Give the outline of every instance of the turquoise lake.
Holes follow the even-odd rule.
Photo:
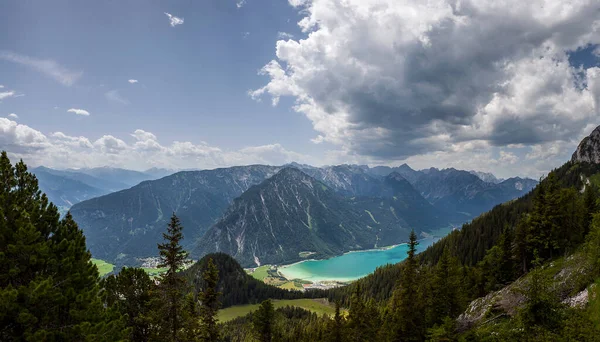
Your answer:
[[[408,244],[402,244],[386,249],[381,249],[351,252],[345,254],[340,256],[322,260],[309,260],[297,263],[292,265],[279,267],[279,272],[284,275],[287,279],[301,279],[315,282],[328,280],[333,281],[339,281],[343,282],[356,280],[373,272],[377,267],[389,264],[398,263],[407,257]],[[450,232],[452,229],[444,229],[435,232],[432,236],[419,240],[419,245],[416,247],[418,252],[424,251],[428,247]]]

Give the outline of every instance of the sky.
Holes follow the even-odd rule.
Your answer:
[[[580,140],[600,124],[600,3],[596,0],[557,1],[553,0],[463,0],[321,0],[85,1],[6,1],[0,2],[0,148],[31,165],[65,168],[110,166],[141,170],[153,167],[176,169],[201,169],[258,163],[279,165],[293,161],[315,165],[350,163],[393,166],[407,163],[415,169],[452,167],[492,172],[500,177],[519,176],[539,177],[568,160]]]

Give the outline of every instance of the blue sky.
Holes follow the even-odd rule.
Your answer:
[[[64,86],[52,78],[29,68],[6,61],[0,61],[1,82],[25,94],[24,98],[2,102],[2,112],[17,113],[21,122],[46,132],[60,131],[66,134],[98,138],[105,134],[125,136],[139,128],[155,133],[164,141],[181,140],[195,142],[205,141],[223,148],[236,148],[282,142],[298,151],[311,152],[316,146],[307,143],[314,135],[310,122],[284,105],[276,108],[252,100],[247,94],[248,90],[259,87],[266,81],[256,73],[272,56],[279,31],[300,35],[297,25],[298,12],[284,2],[252,0],[240,8],[232,1],[130,2],[95,2],[61,1],[57,2],[27,1],[1,2],[0,30],[11,33],[0,36],[2,50],[39,59],[53,60],[69,70],[83,73],[72,86]],[[83,108],[92,114],[88,117],[76,117],[65,112],[70,108]],[[184,24],[171,27],[165,12],[184,18]],[[124,103],[107,100],[105,94],[116,89]],[[136,79],[139,83],[129,84],[128,79]]]
[[[559,1],[539,0],[497,8],[492,1],[467,1],[458,9],[451,1],[439,0],[437,6],[425,7],[419,1],[365,0],[300,0],[278,1],[254,0],[209,0],[201,1],[122,1],[100,2],[62,1],[2,1],[0,10],[0,86],[0,147],[33,165],[76,167],[108,165],[142,169],[154,166],[177,168],[205,168],[253,163],[281,164],[292,160],[314,164],[360,163],[394,165],[406,162],[417,169],[432,166],[492,171],[500,176],[521,175],[536,177],[565,162],[579,140],[600,123],[600,31],[598,2],[583,0],[568,8]],[[184,20],[180,24],[170,25],[173,18]]]

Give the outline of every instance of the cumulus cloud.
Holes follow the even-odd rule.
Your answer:
[[[121,95],[119,91],[116,89],[109,91],[105,93],[105,96],[107,100],[113,102],[126,105],[129,104],[129,101]]]
[[[182,25],[184,23],[184,19],[182,18],[177,17],[169,13],[165,12],[164,13],[168,18],[171,26],[174,27],[178,25]]]
[[[138,82],[138,80],[134,79],[130,79],[127,81],[131,84],[139,83]]]
[[[83,136],[73,136],[60,132],[52,132],[47,135],[31,127],[19,124],[7,118],[0,118],[0,145],[14,158],[21,158],[33,166],[42,165],[51,167],[72,168],[106,166],[115,166],[141,170],[153,167],[160,167],[180,169],[202,169],[261,163],[275,165],[296,161],[307,163],[316,162],[309,157],[286,149],[280,144],[247,147],[236,150],[225,150],[205,142],[175,141],[169,144],[161,144],[155,134],[142,129],[137,129],[128,136],[120,138],[110,134],[106,134],[94,140]]]
[[[10,113],[8,116],[8,117],[16,119],[18,118],[18,115],[14,113]]]
[[[47,59],[40,59],[18,54],[8,51],[0,51],[0,59],[6,60],[15,63],[28,67],[44,74],[54,79],[65,86],[71,86],[80,79],[84,72],[70,70],[53,60]]]
[[[86,110],[82,109],[70,108],[72,109],[68,109],[67,112],[73,113],[77,115],[85,116],[89,116],[91,114]]]
[[[300,40],[277,40],[276,58],[264,66],[260,73],[269,77],[267,85],[248,93],[254,100],[269,95],[276,106],[284,95],[295,99],[294,110],[304,114],[312,123],[317,135],[312,141],[332,143],[349,159],[354,158],[378,162],[441,154],[465,156],[474,152],[452,150],[469,142],[484,142],[492,160],[516,164],[526,153],[498,152],[509,146],[530,147],[558,141],[575,142],[588,133],[584,130],[592,123],[597,123],[600,112],[600,67],[580,69],[569,64],[568,53],[587,46],[600,44],[600,22],[598,1],[589,0],[567,2],[556,0],[506,1],[501,4],[492,0],[463,1],[437,0],[426,2],[414,0],[288,0],[303,16],[298,25],[308,36]]]
[[[45,135],[40,132],[25,125],[21,125],[16,122],[6,118],[0,118],[0,146],[7,151],[20,154],[27,153],[35,153],[48,147],[49,147],[49,143]]]

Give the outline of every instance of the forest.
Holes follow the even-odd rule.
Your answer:
[[[417,236],[411,233],[407,259],[399,264],[381,267],[372,274],[348,286],[326,291],[295,292],[275,288],[248,277],[236,261],[224,254],[209,254],[189,269],[181,270],[188,254],[181,245],[185,230],[174,213],[163,235],[164,242],[157,246],[165,272],[153,280],[142,269],[126,268],[105,278],[100,278],[85,244],[85,237],[69,213],[61,220],[58,210],[39,189],[37,181],[22,161],[13,166],[4,151],[0,157],[0,279],[0,341],[390,341],[600,341],[600,301],[597,295],[600,276],[600,218],[599,191],[591,176],[600,171],[597,166],[570,162],[548,174],[529,195],[497,207],[462,227],[421,254],[416,254]],[[474,325],[463,318],[472,301],[518,283],[515,289],[524,300],[509,313],[495,306]],[[295,307],[274,308],[271,299],[293,299],[302,297],[327,298],[337,307],[334,316],[320,315]],[[258,311],[225,323],[217,322],[218,309],[228,306],[260,302]],[[556,285],[555,266],[569,263],[577,262],[577,279],[567,291]],[[583,308],[571,307],[562,300],[579,293],[592,283],[589,305]]]

